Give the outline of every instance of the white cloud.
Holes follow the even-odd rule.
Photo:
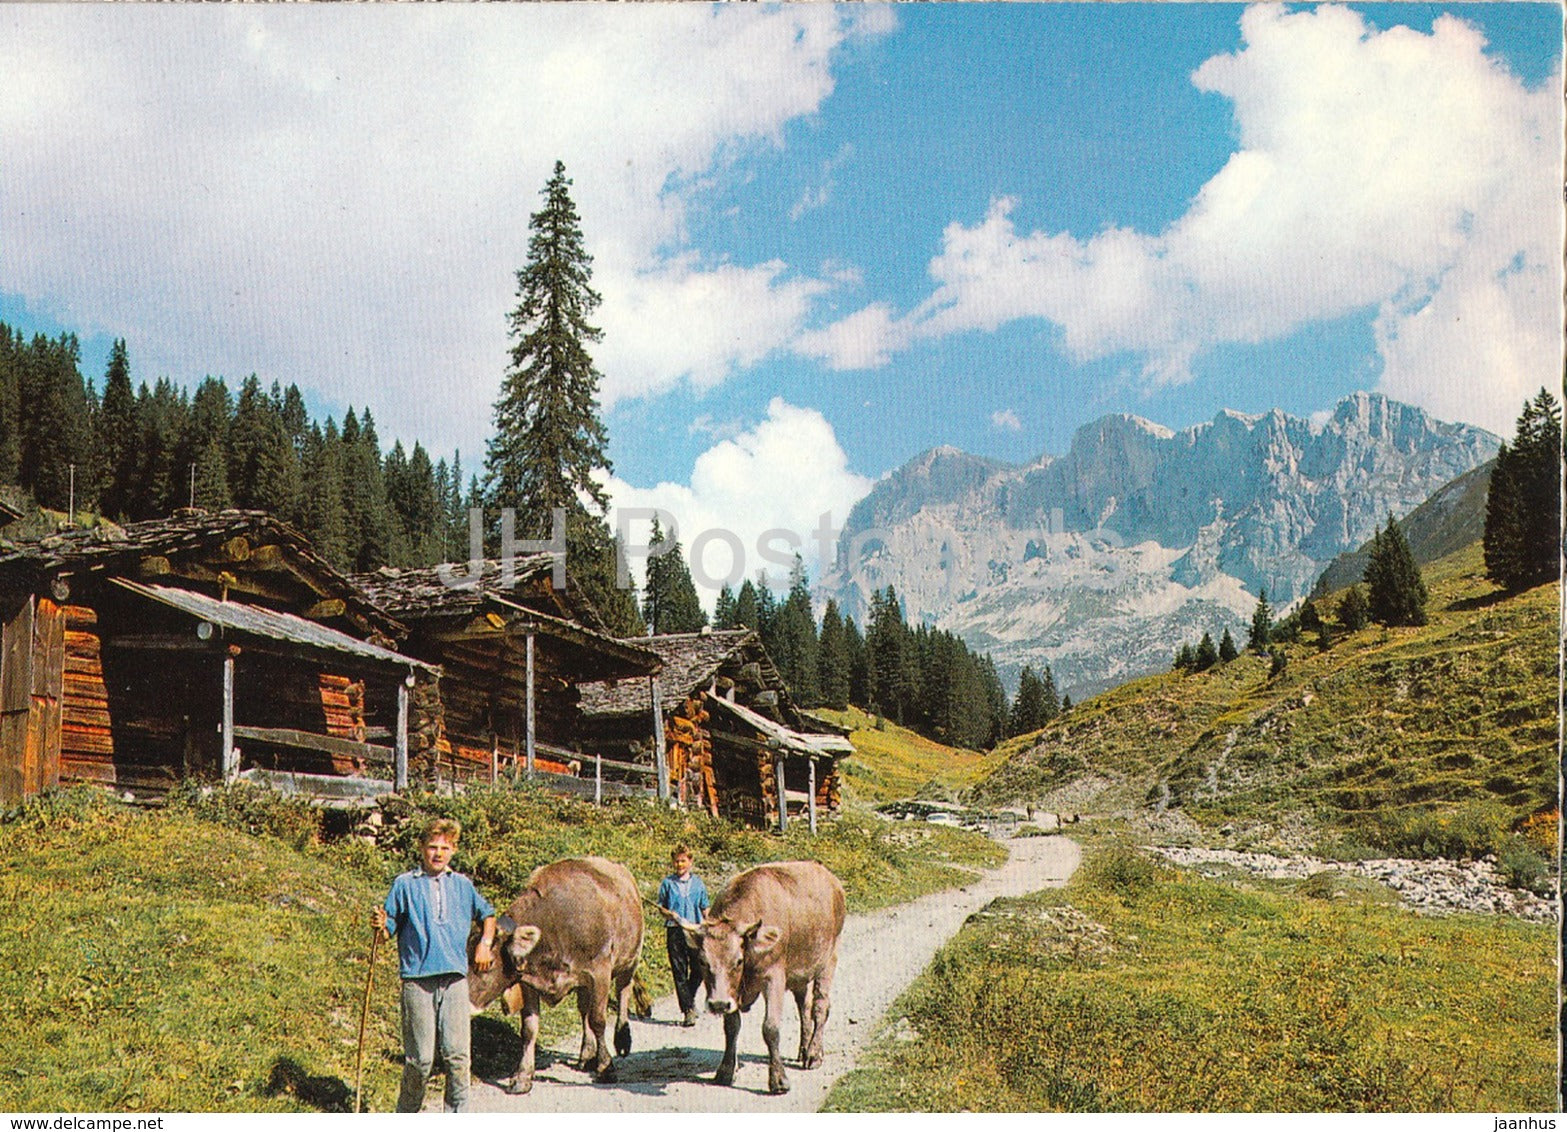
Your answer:
[[[793,348],[800,355],[818,360],[836,370],[870,369],[886,365],[894,352],[907,345],[907,324],[895,318],[891,306],[883,302],[876,302],[825,327],[802,332],[794,339]]]
[[[1080,362],[1131,351],[1144,357],[1144,380],[1155,385],[1189,381],[1193,358],[1216,343],[1276,340],[1311,322],[1374,309],[1385,390],[1438,412],[1507,432],[1525,395],[1559,378],[1562,218],[1559,191],[1563,131],[1558,76],[1533,92],[1484,51],[1483,37],[1468,23],[1443,15],[1427,35],[1403,27],[1375,33],[1352,10],[1328,5],[1296,13],[1271,4],[1249,8],[1242,17],[1243,50],[1209,60],[1192,75],[1195,85],[1232,101],[1239,148],[1171,226],[1156,235],[1112,227],[1084,240],[1066,233],[1018,232],[1011,218],[1013,200],[997,198],[981,223],[949,225],[929,270],[936,287],[925,301],[902,317],[872,306],[840,322],[838,337],[809,341],[803,352],[861,366],[883,364],[898,344],[970,330],[989,331],[1017,318],[1044,318],[1061,325],[1065,352]]]
[[[684,379],[705,387],[791,340],[821,283],[774,264],[704,263],[689,250],[684,223],[690,200],[752,146],[779,146],[787,122],[815,112],[833,89],[832,59],[845,42],[887,31],[891,12],[814,6],[758,8],[658,5],[635,8],[529,6],[233,9],[9,6],[0,17],[0,286],[75,329],[126,336],[136,376],[250,373],[299,383],[328,401],[375,405],[384,436],[417,434],[441,447],[482,438],[509,346],[505,322],[528,241],[527,219],[557,157],[566,163],[603,298],[605,401],[666,388]]]
[[[993,412],[990,419],[993,427],[999,431],[1016,433],[1022,431],[1022,423],[1015,410],[1009,408]]]
[[[818,531],[824,514],[834,529],[841,528],[851,507],[870,490],[872,480],[853,472],[829,422],[817,410],[793,406],[777,396],[769,403],[767,418],[753,427],[708,449],[695,460],[688,484],[664,482],[649,488],[637,488],[614,476],[608,484],[613,513],[628,508],[661,508],[676,518],[680,540],[689,559],[702,532],[729,531],[742,547],[741,577],[752,577],[764,567],[776,584],[787,575],[788,566],[764,560],[757,552],[758,539],[769,530],[792,531],[813,579],[820,576]],[[700,565],[709,579],[718,580],[731,573],[736,558],[724,539],[708,536]],[[631,528],[633,541],[645,545],[649,524],[640,522]],[[776,553],[789,561],[791,544],[781,538],[773,543]],[[707,587],[703,596],[710,609],[717,587]],[[835,539],[829,537],[827,551],[830,556]],[[641,577],[640,561],[633,568]]]

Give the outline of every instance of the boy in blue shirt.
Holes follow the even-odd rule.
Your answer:
[[[461,825],[453,819],[435,819],[425,831],[420,850],[422,868],[411,869],[395,878],[384,905],[372,912],[372,926],[381,933],[397,937],[402,988],[401,1003],[405,1059],[397,1112],[420,1112],[437,1048],[446,1067],[444,1106],[447,1112],[464,1111],[470,1082],[470,1009],[466,977],[468,966],[466,948],[472,922],[482,920],[482,934],[474,955],[475,966],[483,972],[493,965],[492,949],[496,923],[494,909],[466,877],[448,868],[460,837]]]
[[[666,926],[666,945],[678,1000],[683,1013],[682,1026],[693,1027],[697,1017],[695,997],[702,980],[700,964],[690,950],[681,922],[699,923],[710,905],[705,885],[693,872],[693,858],[686,844],[676,844],[671,856],[672,873],[661,881],[658,903],[668,922]]]

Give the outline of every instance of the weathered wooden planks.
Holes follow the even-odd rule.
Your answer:
[[[9,610],[0,628],[0,804],[15,805],[25,797],[25,755],[31,723],[34,601],[28,596]]]
[[[33,621],[32,705],[31,715],[37,726],[29,726],[29,742],[24,753],[24,791],[32,793],[60,784],[62,708],[66,618],[60,605],[49,599],[40,597],[36,603]]]
[[[113,781],[114,733],[115,724],[102,668],[102,645],[98,630],[98,616],[93,608],[68,604],[60,609],[61,637],[63,647],[59,754],[61,762],[58,772],[68,777],[100,781]]]

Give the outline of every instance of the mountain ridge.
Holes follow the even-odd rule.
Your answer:
[[[1338,554],[1359,547],[1390,514],[1406,515],[1445,484],[1493,457],[1500,438],[1474,426],[1446,423],[1380,394],[1358,393],[1342,398],[1330,413],[1306,420],[1275,409],[1258,415],[1220,409],[1213,418],[1177,431],[1129,413],[1108,414],[1078,428],[1066,454],[1017,466],[944,446],[923,453],[883,479],[851,511],[838,543],[837,561],[817,591],[862,620],[872,592],[893,584],[910,619],[955,632],[973,648],[991,653],[1009,680],[1026,664],[1051,664],[1060,686],[1081,691],[1159,668],[1182,641],[1244,623],[1263,588],[1277,609],[1299,600]]]

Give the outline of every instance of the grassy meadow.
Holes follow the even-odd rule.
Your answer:
[[[0,1070],[0,1111],[346,1111],[352,1108],[356,1038],[370,942],[368,914],[395,873],[414,863],[414,820],[399,826],[380,848],[330,828],[338,817],[258,790],[238,787],[203,796],[186,792],[161,811],[134,810],[86,787],[43,796],[0,821],[0,1041],[10,1052]],[[596,853],[626,862],[646,895],[655,895],[672,842],[692,844],[700,871],[715,887],[734,872],[767,859],[818,857],[844,879],[851,909],[864,910],[957,884],[1005,855],[995,843],[961,830],[904,826],[848,815],[813,838],[797,828],[785,839],[638,802],[596,807],[523,787],[405,800],[404,817],[454,814],[466,828],[456,863],[502,909],[536,865],[564,856]],[[394,948],[382,947],[377,963],[364,1070],[366,1107],[385,1112],[395,1103],[401,1048]],[[475,1071],[492,1077],[510,1072],[520,1049],[515,1022],[490,1013],[475,1019]],[[649,922],[641,976],[654,995],[669,989],[660,922]],[[545,1012],[547,1037],[577,1029],[571,1001]]]
[[[1230,885],[1167,867],[1127,847],[1100,841],[1068,887],[993,903],[970,920],[894,1007],[871,1053],[833,1089],[828,1111],[1546,1111],[1556,1109],[1555,928],[1497,916],[1420,917],[1398,906],[1392,894],[1369,882],[1338,886],[1320,880]]]
[[[882,716],[874,716],[854,706],[842,711],[819,709],[814,713],[851,730],[850,738],[857,751],[839,764],[847,799],[873,804],[916,797],[945,801],[975,784],[1005,762],[1006,751],[979,752],[949,747],[896,724]]]

